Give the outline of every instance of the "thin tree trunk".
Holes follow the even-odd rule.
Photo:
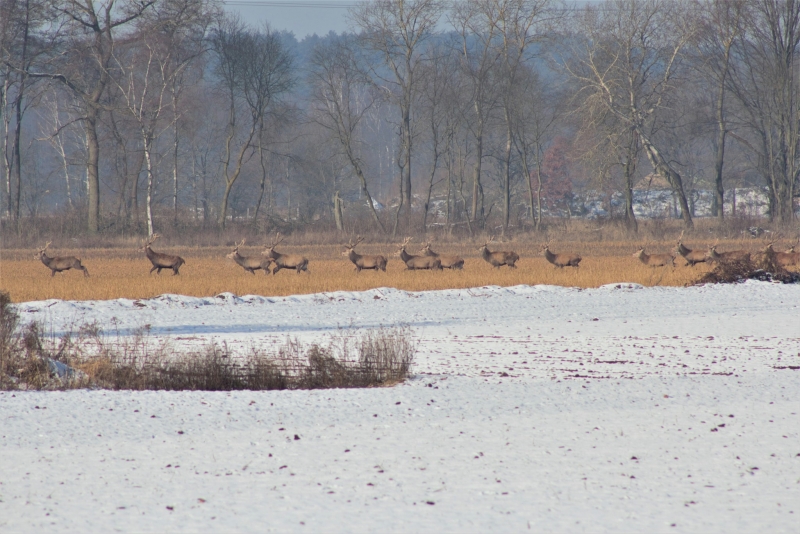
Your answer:
[[[483,196],[483,190],[481,182],[481,172],[483,145],[483,136],[481,134],[476,137],[476,159],[473,178],[472,197],[472,220],[476,222],[482,221],[484,213]]]
[[[5,204],[4,209],[6,217],[10,218],[12,213],[11,206],[11,172],[9,156],[7,149],[8,145],[9,124],[8,115],[4,112],[7,108],[8,91],[10,87],[10,68],[6,68],[4,74],[4,81],[2,91],[0,95],[0,110],[4,110],[0,114],[2,117],[3,130],[2,135],[2,144],[0,144],[3,166],[3,182],[5,197]]]
[[[86,129],[87,161],[87,182],[88,204],[88,232],[95,235],[99,229],[100,205],[99,170],[99,160],[100,148],[97,133],[98,109],[89,105],[87,116],[84,122]]]
[[[257,202],[253,219],[253,226],[256,227],[258,218],[258,214],[264,197],[267,177],[267,169],[264,158],[263,144],[259,140],[259,160],[262,173],[259,190],[259,197]]]
[[[503,221],[503,233],[505,234],[508,229],[510,218],[510,205],[511,161],[511,155],[513,139],[511,119],[510,115],[510,111],[507,106],[505,110],[506,130],[507,135],[505,151],[503,190],[503,210],[504,214]]]
[[[637,162],[637,156],[639,152],[638,143],[638,138],[635,131],[632,131],[624,166],[625,184],[625,220],[629,229],[633,229],[634,233],[638,233],[638,224],[633,207],[633,183]]]
[[[681,177],[668,163],[663,157],[656,147],[647,139],[640,134],[641,139],[649,160],[655,171],[662,176],[667,179],[678,198],[681,214],[686,228],[693,228],[693,222],[684,190]]]
[[[148,234],[151,237],[154,233],[154,228],[152,208],[152,202],[155,183],[153,171],[151,151],[151,141],[145,137],[143,140],[144,144],[144,154],[147,172],[147,188],[146,211]]]

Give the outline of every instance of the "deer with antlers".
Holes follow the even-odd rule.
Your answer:
[[[381,255],[362,255],[355,252],[354,248],[364,240],[359,235],[355,243],[350,239],[342,254],[343,256],[347,256],[354,265],[357,273],[359,273],[363,270],[381,270],[386,273],[387,259]]]
[[[668,254],[653,254],[649,255],[645,253],[645,248],[643,247],[636,252],[631,256],[639,259],[644,264],[651,267],[662,267],[670,265],[674,268],[674,262],[675,256]]]
[[[718,240],[716,240],[714,244],[710,247],[707,254],[707,261],[711,261],[721,263],[725,263],[745,261],[750,261],[751,257],[751,253],[744,250],[737,250],[726,252],[717,252]]]
[[[706,253],[699,250],[693,250],[688,248],[683,244],[682,240],[684,233],[682,230],[676,245],[676,252],[686,260],[687,264],[693,267],[698,263],[703,263],[707,261],[707,257]]]
[[[162,269],[173,269],[173,276],[179,275],[179,268],[185,263],[184,259],[176,255],[170,255],[158,252],[152,250],[151,246],[157,239],[161,237],[159,234],[155,233],[146,240],[140,250],[144,251],[147,257],[151,262],[153,266],[149,274],[156,270],[159,275]]]
[[[82,264],[80,259],[73,256],[57,257],[50,257],[46,254],[46,250],[52,242],[47,242],[45,246],[39,250],[34,256],[35,259],[40,259],[44,265],[51,270],[51,278],[58,272],[74,269],[83,271],[84,277],[89,277],[89,272]]]
[[[239,252],[239,248],[243,246],[245,242],[244,238],[240,243],[236,243],[234,249],[230,254],[226,255],[226,258],[232,259],[246,271],[254,275],[256,270],[264,270],[265,275],[270,272],[269,267],[272,261],[271,258],[255,256],[242,256]]]
[[[437,257],[428,256],[410,255],[406,250],[407,245],[411,241],[412,237],[407,237],[401,245],[396,253],[406,265],[406,270],[442,270],[441,260]]]
[[[578,268],[582,257],[576,254],[568,254],[564,253],[554,254],[549,249],[549,241],[542,245],[542,250],[547,261],[555,266],[555,267],[560,268],[567,266]]]
[[[493,252],[488,249],[488,245],[495,239],[491,235],[489,240],[481,246],[478,250],[484,260],[496,268],[506,265],[510,268],[516,268],[515,264],[519,259],[519,255],[513,251],[497,251]]]
[[[265,245],[265,250],[261,253],[276,264],[272,272],[273,276],[282,269],[294,269],[298,275],[302,271],[308,272],[308,266],[309,260],[303,256],[298,254],[283,254],[275,251],[275,247],[284,240],[281,236],[280,231],[276,235],[276,239],[271,245]]]
[[[784,252],[777,252],[773,250],[773,245],[775,240],[769,242],[762,252],[767,258],[772,258],[777,265],[784,268],[792,266],[796,266],[800,264],[800,252],[795,252],[795,245],[792,246]],[[797,242],[800,243],[800,238]]]
[[[440,255],[432,250],[430,242],[425,242],[422,251],[422,256],[433,257],[440,259],[441,267],[454,270],[456,269],[460,270],[463,269],[464,263],[464,259],[456,255]]]

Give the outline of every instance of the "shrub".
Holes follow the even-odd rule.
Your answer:
[[[777,263],[773,254],[759,254],[755,261],[748,259],[739,261],[719,262],[713,270],[702,275],[693,285],[700,285],[710,283],[739,283],[749,279],[765,281],[772,281],[784,283],[800,283],[800,273],[788,271]]]
[[[31,323],[21,333],[6,336],[5,351],[13,356],[4,358],[0,389],[69,389],[89,386],[115,390],[192,390],[215,391],[304,389],[370,387],[394,384],[410,376],[415,350],[409,330],[402,328],[371,330],[353,335],[338,334],[325,346],[314,344],[307,348],[297,341],[290,339],[273,355],[256,349],[246,356],[233,356],[226,345],[210,344],[199,352],[173,350],[167,342],[153,344],[147,337],[148,330],[141,329],[130,339],[115,345],[106,343],[97,325],[83,325],[75,337],[69,331],[58,339],[45,337],[39,324]]]

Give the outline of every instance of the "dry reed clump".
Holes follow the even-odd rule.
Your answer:
[[[7,295],[0,293],[0,328],[0,390],[55,390],[91,387],[115,390],[188,390],[221,391],[376,387],[394,384],[410,377],[416,347],[407,328],[369,330],[353,335],[338,334],[325,346],[314,344],[307,347],[295,340],[288,340],[275,354],[254,350],[246,356],[232,356],[226,345],[210,344],[200,351],[177,351],[165,342],[154,344],[147,337],[147,329],[141,329],[125,343],[108,344],[95,324],[81,327],[75,336],[70,331],[57,338],[45,336],[38,324],[32,323],[15,333],[18,320]]]
[[[755,280],[785,283],[800,283],[800,273],[788,271],[776,262],[774,254],[762,254],[754,261],[748,258],[740,260],[725,262],[718,262],[713,270],[702,275],[693,285],[701,285],[711,283],[739,283],[748,280]]]

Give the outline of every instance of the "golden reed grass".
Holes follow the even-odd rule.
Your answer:
[[[225,256],[233,247],[170,247],[166,242],[158,251],[181,255],[186,261],[178,277],[165,270],[161,275],[147,274],[152,266],[143,253],[127,249],[55,249],[52,254],[79,256],[92,275],[85,279],[81,272],[67,271],[51,277],[50,272],[40,261],[33,259],[34,249],[3,250],[0,260],[0,289],[9,292],[14,302],[51,299],[96,300],[120,298],[139,299],[170,293],[194,296],[211,296],[226,292],[242,295],[282,296],[335,291],[359,291],[382,287],[391,287],[412,291],[475,287],[487,285],[507,286],[544,284],[585,288],[620,282],[631,282],[649,286],[682,286],[695,281],[710,269],[702,263],[691,269],[680,256],[675,259],[676,268],[653,268],[643,265],[632,255],[641,244],[633,241],[573,242],[553,242],[552,251],[579,253],[583,258],[580,268],[556,268],[544,260],[538,242],[532,240],[490,244],[490,250],[515,250],[521,257],[514,271],[507,268],[494,269],[479,257],[477,250],[481,243],[441,244],[435,247],[441,254],[459,254],[466,259],[463,271],[405,271],[405,265],[395,255],[396,245],[361,244],[357,251],[363,254],[383,254],[390,260],[386,272],[365,271],[356,275],[352,262],[342,255],[343,245],[315,245],[281,248],[281,252],[305,254],[309,259],[309,274],[285,270],[275,275],[249,274]],[[720,250],[743,248],[756,252],[762,248],[760,241],[722,241]],[[647,246],[648,254],[673,252],[675,241],[668,240]],[[242,249],[242,255],[258,255],[262,249],[257,247]],[[706,249],[711,240],[688,243],[695,248]],[[416,253],[421,245],[415,240],[408,251]]]

